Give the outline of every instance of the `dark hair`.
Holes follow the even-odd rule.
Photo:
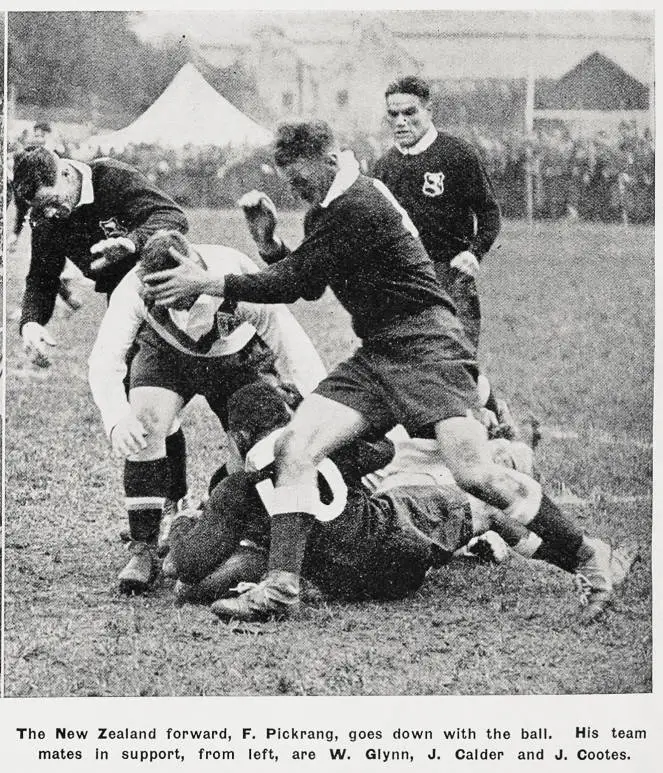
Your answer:
[[[29,203],[34,199],[39,188],[43,186],[52,186],[56,183],[58,167],[56,155],[42,146],[30,145],[21,152],[17,153],[14,160],[14,173],[13,186],[17,197]]]
[[[290,421],[290,415],[286,403],[283,397],[275,387],[262,381],[257,381],[241,388],[234,393],[228,401],[228,429],[234,431],[244,431],[248,433],[253,442],[274,429],[284,426]]]
[[[176,267],[179,263],[168,253],[171,247],[184,255],[189,256],[189,244],[187,240],[178,230],[159,230],[150,237],[142,249],[138,269],[139,273],[143,275]]]
[[[40,122],[36,122],[33,127],[33,131],[41,130],[46,133],[51,133],[52,129],[51,124],[45,121]]]
[[[389,84],[385,92],[385,99],[394,94],[409,94],[419,97],[425,103],[429,102],[430,98],[430,88],[428,83],[424,80],[416,76],[404,76]]]
[[[293,162],[300,158],[310,158],[322,155],[333,147],[335,143],[335,138],[331,128],[325,121],[311,121],[307,122],[287,123],[278,126],[274,149],[274,156],[277,166],[284,166]]]

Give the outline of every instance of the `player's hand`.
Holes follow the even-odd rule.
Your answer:
[[[132,410],[114,426],[111,432],[110,437],[113,456],[119,459],[124,459],[139,452],[147,447],[146,437],[147,433],[141,421],[136,417]]]
[[[51,362],[49,354],[51,349],[57,345],[55,340],[44,327],[35,322],[28,322],[23,325],[21,334],[23,341],[24,350],[30,362],[40,367],[45,368],[50,366]]]
[[[168,252],[178,263],[177,267],[152,273],[143,277],[143,288],[140,294],[146,302],[152,302],[160,306],[171,306],[181,299],[194,299],[206,291],[211,275],[194,260],[171,247]],[[222,296],[222,289],[219,285],[212,294]],[[219,278],[217,284],[221,285],[223,280]]]
[[[128,237],[123,236],[110,238],[99,241],[90,248],[90,254],[99,257],[90,264],[90,271],[93,273],[101,272],[109,266],[136,252],[136,244]]]
[[[241,197],[238,202],[238,206],[243,210],[251,236],[261,252],[267,253],[274,252],[280,247],[280,243],[274,236],[277,220],[276,207],[270,198],[262,191],[252,190]]]
[[[450,266],[476,279],[479,272],[479,264],[475,255],[468,251],[463,251],[454,257],[450,263]]]

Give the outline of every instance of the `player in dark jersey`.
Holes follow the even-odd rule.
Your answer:
[[[559,565],[558,557],[539,537],[457,488],[446,467],[425,452],[428,441],[393,435],[393,443],[385,439],[374,444],[358,441],[336,452],[318,467],[318,484],[323,505],[309,535],[301,573],[329,598],[349,600],[402,598],[420,587],[429,569],[445,565],[457,550],[482,536],[482,557],[497,560],[505,558],[506,542],[522,555]],[[258,383],[241,388],[229,400],[228,432],[246,462],[244,472],[235,472],[215,487],[198,518],[180,517],[174,522],[171,537],[172,575],[180,578],[175,589],[177,601],[208,603],[224,596],[238,582],[256,582],[266,569],[270,537],[270,521],[265,505],[274,491],[274,446],[291,417],[286,404],[275,388]],[[492,445],[494,456],[507,465],[531,471],[531,451],[522,444],[498,440]],[[623,581],[633,557],[618,549],[612,556],[613,585]]]
[[[404,77],[388,86],[385,94],[388,120],[396,144],[375,164],[374,175],[385,184],[412,218],[427,251],[434,263],[439,280],[455,302],[458,314],[466,333],[476,348],[479,342],[480,322],[480,307],[476,284],[480,262],[493,244],[500,230],[500,211],[492,184],[476,151],[463,140],[437,130],[432,122],[429,85],[418,77]]]
[[[272,518],[269,571],[264,581],[238,598],[219,602],[229,617],[252,619],[288,614],[299,602],[299,578],[308,535],[320,505],[315,466],[327,456],[360,436],[379,435],[401,422],[413,437],[435,436],[434,453],[447,465],[459,486],[553,542],[592,581],[593,605],[599,612],[612,594],[608,544],[585,538],[581,529],[565,516],[530,477],[493,463],[484,426],[467,413],[478,406],[474,352],[455,315],[453,304],[437,280],[434,268],[407,213],[383,184],[360,175],[355,158],[341,151],[329,126],[321,121],[281,125],[276,140],[275,160],[293,188],[310,207],[305,218],[305,238],[291,253],[275,235],[276,214],[272,203],[258,191],[241,201],[261,255],[273,264],[258,274],[218,276],[183,258],[180,267],[145,277],[146,295],[162,305],[201,292],[225,297],[227,301],[292,302],[299,298],[318,299],[329,286],[349,314],[362,346],[339,366],[302,402],[276,449],[277,480],[268,510]]]
[[[95,279],[95,289],[109,297],[120,281],[136,263],[147,239],[159,229],[174,229],[185,234],[189,226],[184,212],[172,199],[153,185],[137,170],[121,162],[105,157],[86,164],[59,156],[45,147],[29,147],[17,158],[14,169],[14,189],[17,201],[24,202],[31,210],[31,258],[22,305],[20,329],[26,353],[33,362],[44,367],[50,364],[49,352],[56,343],[45,327],[51,317],[60,285],[60,279],[67,257],[86,277]],[[171,507],[186,495],[186,451],[184,433],[175,426],[167,441],[167,453],[171,468],[172,487],[168,497]]]
[[[118,576],[122,592],[141,592],[150,586],[158,568],[156,546],[165,500],[170,484],[170,469],[166,453],[166,434],[186,403],[196,394],[203,395],[222,424],[226,423],[226,399],[238,388],[259,378],[281,385],[297,402],[312,390],[326,373],[309,339],[286,307],[239,304],[233,314],[224,311],[221,298],[202,296],[187,298],[172,309],[148,307],[141,298],[141,274],[177,263],[168,251],[172,247],[220,271],[255,272],[258,268],[241,252],[219,245],[189,245],[185,237],[175,230],[155,233],[144,246],[138,266],[127,274],[113,293],[90,357],[90,386],[115,455],[125,460],[124,481],[131,540],[131,560]],[[124,386],[127,369],[127,352],[135,350],[129,366],[129,392],[127,397]]]

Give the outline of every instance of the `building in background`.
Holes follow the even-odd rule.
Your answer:
[[[195,14],[187,17],[187,34],[192,51],[212,68],[236,67],[252,74],[259,120],[273,122],[297,115],[314,115],[331,120],[343,133],[380,133],[383,110],[381,94],[387,82],[404,73],[418,73],[434,84],[436,121],[452,127],[462,125],[488,126],[494,129],[522,128],[527,108],[527,80],[534,80],[534,120],[555,119],[597,128],[610,121],[635,120],[640,125],[653,122],[653,109],[654,35],[653,14],[637,12],[534,12],[394,11],[390,12],[345,14],[326,12],[268,14],[268,24],[264,14],[224,14],[220,24],[219,15]],[[155,35],[167,28],[168,18],[147,13],[137,19],[137,28]],[[606,93],[599,101],[588,98],[593,91]]]

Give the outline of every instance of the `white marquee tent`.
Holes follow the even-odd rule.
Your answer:
[[[117,131],[92,136],[84,144],[91,150],[100,149],[104,154],[111,150],[120,151],[130,144],[148,143],[173,148],[180,148],[187,145],[200,146],[210,145],[221,146],[256,147],[270,143],[272,134],[247,116],[218,93],[192,64],[187,62],[175,76],[167,88],[147,110],[130,125]]]

